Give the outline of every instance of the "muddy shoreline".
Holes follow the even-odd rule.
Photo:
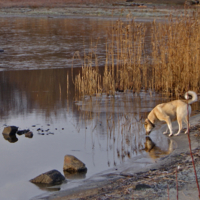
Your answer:
[[[56,199],[54,200],[79,199],[83,200],[88,199],[132,199],[130,198],[139,199],[167,199],[168,197],[171,199],[175,199],[177,194],[176,175],[177,173],[178,181],[178,189],[179,199],[198,199],[198,193],[191,157],[189,152],[188,137],[182,132],[179,136],[170,138],[176,143],[175,149],[170,155],[163,157],[153,164],[139,171],[138,171],[131,167],[123,171],[113,169],[108,172],[104,172],[89,179],[84,181],[81,185],[75,188],[61,191],[50,194],[46,194],[33,198],[35,200],[43,199],[48,200]],[[190,136],[197,174],[198,178],[200,175],[200,149],[199,145],[200,139],[200,126],[198,125],[200,120],[200,114],[190,117],[191,130]],[[173,129],[177,131],[178,126],[175,121],[173,124]],[[165,130],[166,126],[164,125],[160,131]]]
[[[40,7],[36,8],[28,7],[0,7],[0,17],[49,17],[47,18],[68,17],[111,17],[115,18],[124,17],[131,16],[129,17],[154,18],[165,18],[170,16],[175,17],[183,15],[185,11],[184,6],[175,6],[177,5],[172,6],[156,4],[152,4],[148,3],[141,6],[129,6],[117,5],[113,6],[112,4],[104,6],[96,5],[82,5],[80,6],[76,4],[60,7],[54,7],[56,8],[51,7],[45,8],[47,7]],[[193,11],[196,6],[194,6],[187,9],[187,13]]]

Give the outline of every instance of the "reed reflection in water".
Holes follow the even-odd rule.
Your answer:
[[[105,58],[103,58],[105,54],[106,29],[111,26],[113,20],[104,20],[100,19],[84,18],[18,18],[1,18],[0,21],[0,48],[4,49],[4,53],[0,55],[1,60],[0,67],[3,69],[33,69],[56,68],[61,68],[66,67],[71,68],[74,52],[79,51],[80,57],[84,59],[84,53],[89,53],[92,39],[95,43],[98,39],[98,48],[99,64],[103,65]],[[82,61],[75,57],[74,62],[74,67],[82,67]]]
[[[0,198],[7,194],[7,190],[13,190],[15,195],[22,195],[25,187],[31,197],[41,193],[27,181],[41,173],[54,169],[62,171],[63,159],[66,154],[72,154],[83,161],[89,170],[85,176],[87,178],[97,173],[115,166],[121,163],[128,163],[136,156],[141,156],[146,159],[151,163],[148,153],[144,151],[145,133],[143,129],[142,118],[156,104],[163,100],[157,96],[152,97],[147,93],[141,93],[138,95],[131,93],[118,93],[114,96],[86,96],[80,101],[75,101],[74,85],[70,76],[70,69],[46,69],[42,70],[34,70],[6,71],[0,72],[0,113],[1,125],[5,124],[19,126],[20,129],[30,129],[34,135],[33,139],[28,139],[22,136],[18,136],[18,141],[14,143],[10,143],[2,138],[0,142],[1,149],[0,158],[1,165],[0,166],[1,175],[0,188]],[[156,137],[156,142],[163,150],[168,149],[168,143],[166,138],[159,133]],[[55,134],[52,135],[39,135],[37,129],[48,129]],[[5,182],[14,184],[8,187],[3,186]],[[73,74],[79,73],[79,69],[75,68]],[[4,130],[2,125],[0,131]],[[66,184],[64,188],[71,184]],[[23,188],[19,186],[23,184]]]

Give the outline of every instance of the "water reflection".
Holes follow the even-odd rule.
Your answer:
[[[4,134],[2,133],[3,136],[5,140],[6,140],[11,143],[14,143],[18,141],[18,137],[17,139],[16,135],[10,136],[6,134]]]
[[[63,171],[66,178],[67,179],[82,179],[86,178],[87,169],[86,171],[80,172],[72,173],[65,171]]]
[[[104,60],[103,58],[105,53],[105,43],[106,29],[112,25],[112,21],[106,20],[98,19],[85,18],[79,19],[66,18],[68,19],[54,18],[0,18],[0,39],[1,37],[0,48],[4,48],[4,53],[0,55],[1,57],[1,62],[0,67],[4,68],[23,69],[27,68],[31,69],[35,69],[71,67],[72,63],[72,59],[74,52],[79,51],[80,57],[83,59],[84,53],[88,53],[89,46],[91,46],[91,39],[94,38],[95,42],[98,38],[98,48],[99,64],[102,65]],[[74,64],[75,67],[82,67],[82,61],[75,57]]]
[[[34,183],[40,190],[51,192],[58,191],[62,190],[61,189],[59,185],[57,186],[51,186],[48,184]]]
[[[161,156],[166,155],[170,155],[168,154],[172,153],[173,149],[173,141],[169,139],[168,141],[169,145],[168,144],[168,149],[164,150],[153,142],[151,138],[147,136],[146,138],[145,145],[145,151],[147,151],[148,152],[150,157],[154,160],[160,157]]]
[[[38,131],[38,127],[42,130],[47,130],[56,134],[62,129],[62,131],[69,130],[69,129],[63,126],[52,126],[54,122],[54,118],[62,122],[71,116],[75,119],[71,122],[78,133],[82,129],[83,129],[91,134],[92,150],[94,152],[103,145],[102,141],[106,141],[106,147],[108,155],[107,162],[109,166],[114,166],[125,161],[142,152],[144,142],[143,119],[150,110],[149,108],[153,107],[162,100],[158,96],[151,97],[149,93],[144,92],[137,95],[132,93],[118,93],[114,96],[103,95],[99,96],[84,97],[79,101],[74,102],[76,96],[73,81],[71,75],[67,81],[67,75],[71,74],[71,69],[47,69],[43,70],[32,70],[10,71],[5,71],[0,73],[0,104],[2,105],[0,114],[0,118],[3,120],[9,119],[19,115],[24,116],[29,116],[32,112],[39,116],[42,115],[44,119],[50,122],[48,125],[46,122],[46,127],[41,127],[45,124],[36,125],[35,121],[29,122],[29,128],[34,132]],[[77,68],[73,70],[74,76],[82,69]],[[16,143],[17,137],[11,139],[9,140]],[[163,98],[162,101],[167,100]]]

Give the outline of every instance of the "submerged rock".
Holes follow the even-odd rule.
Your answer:
[[[30,182],[37,184],[42,184],[57,185],[63,183],[65,181],[65,177],[58,171],[56,170],[52,170],[50,171],[49,171],[38,176],[30,180]]]
[[[4,50],[2,49],[0,49],[0,52],[4,52]]]
[[[65,171],[67,171],[71,173],[79,172],[83,172],[87,171],[87,168],[86,168],[84,163],[74,156],[70,155],[66,155],[64,158],[64,162],[63,169]]]
[[[25,134],[31,130],[28,129],[26,130],[20,130],[16,132],[18,133],[16,134],[21,135]]]

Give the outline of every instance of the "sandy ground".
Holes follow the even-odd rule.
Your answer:
[[[65,200],[69,199],[90,200],[96,199],[97,200],[122,199],[134,199],[138,200],[143,199],[147,200],[150,199],[177,199],[177,194],[179,200],[194,199],[194,200],[198,199],[198,191],[195,179],[191,156],[189,151],[188,138],[183,132],[181,135],[170,138],[175,142],[176,146],[175,150],[169,155],[160,159],[159,161],[141,170],[141,172],[137,172],[131,167],[123,171],[117,172],[113,169],[113,172],[102,174],[93,178],[92,180],[86,180],[83,185],[79,186],[79,187],[62,191],[53,193],[49,197],[49,194],[43,195],[33,199],[53,200]],[[196,168],[197,176],[200,177],[200,148],[199,144],[200,140],[200,113],[190,118],[191,129],[190,130],[190,137],[192,145],[192,150]],[[178,129],[178,125],[174,121],[173,126],[174,130]],[[166,126],[164,125],[161,131],[165,130]]]

